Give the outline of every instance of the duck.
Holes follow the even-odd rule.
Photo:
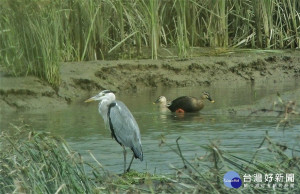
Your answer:
[[[154,104],[158,104],[159,106],[159,108],[161,112],[165,112],[168,111],[168,106],[169,106],[171,102],[167,100],[168,99],[164,96],[159,96],[155,102],[152,103]]]
[[[155,102],[152,104],[158,104],[159,102],[159,105],[163,107],[167,107],[169,103],[170,106],[170,102],[168,102],[166,97],[164,96],[159,96]]]
[[[204,100],[206,99],[210,101],[212,103],[216,102],[213,100],[208,92],[203,92],[203,93],[200,99],[195,98],[197,97],[183,96],[179,97],[169,103],[167,101],[166,97],[162,96],[159,97],[156,102],[159,102],[161,106],[164,106],[168,108],[171,112],[181,113],[188,112],[197,112],[204,108]]]

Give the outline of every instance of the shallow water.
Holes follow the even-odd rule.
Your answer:
[[[261,142],[267,130],[269,131],[269,135],[275,140],[291,147],[299,146],[300,119],[293,119],[292,126],[286,129],[284,133],[280,130],[276,130],[276,125],[280,118],[264,116],[254,117],[248,117],[218,114],[218,112],[212,110],[230,108],[241,105],[247,105],[254,106],[260,99],[278,92],[283,92],[293,90],[299,87],[298,82],[291,82],[289,83],[275,83],[257,86],[249,84],[241,85],[237,83],[227,84],[217,84],[201,90],[195,87],[177,88],[162,88],[142,91],[138,93],[116,94],[119,100],[122,100],[129,108],[138,122],[141,131],[144,156],[144,161],[135,160],[131,168],[140,171],[145,171],[161,173],[171,173],[170,164],[177,167],[182,167],[182,162],[179,157],[171,148],[176,149],[175,140],[181,135],[180,145],[184,156],[190,160],[205,155],[206,151],[200,146],[209,144],[212,141],[219,141],[220,148],[241,157],[250,158],[254,153]],[[10,115],[3,115],[1,118],[1,129],[7,128],[9,122],[13,122],[21,119],[30,124],[34,129],[48,131],[54,134],[61,136],[66,139],[72,149],[80,153],[86,161],[95,162],[89,155],[89,150],[107,170],[118,173],[122,172],[123,168],[123,158],[122,149],[116,141],[111,139],[110,131],[104,128],[104,124],[102,119],[98,112],[98,103],[78,103],[71,106],[67,109],[42,113],[27,112]],[[162,111],[156,106],[151,103],[160,95],[164,95],[171,99],[183,95],[200,96],[203,90],[209,91],[216,103],[212,104],[207,102],[205,107],[201,113],[193,113],[182,115],[175,114],[168,111]],[[128,148],[128,161],[131,157],[131,152]],[[161,144],[162,140],[166,143]]]

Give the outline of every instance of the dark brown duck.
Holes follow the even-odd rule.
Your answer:
[[[213,103],[214,102],[208,92],[204,92],[200,99],[198,99],[194,97],[186,96],[182,96],[177,98],[170,103],[171,104],[167,106],[170,111],[175,112],[196,112],[201,110],[204,106],[204,100],[206,99]]]

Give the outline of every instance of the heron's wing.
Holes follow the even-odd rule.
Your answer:
[[[140,158],[142,161],[143,157],[143,156],[141,144],[141,138],[139,128],[137,123],[133,116],[129,110],[123,102],[119,101],[114,101],[111,105],[108,112],[109,123],[112,134],[112,135],[116,140],[119,144],[126,146],[132,149],[136,158]]]

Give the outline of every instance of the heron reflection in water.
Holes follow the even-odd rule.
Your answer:
[[[110,129],[112,138],[113,138],[123,147],[124,161],[124,173],[129,171],[134,158],[139,158],[142,162],[143,158],[143,154],[141,141],[141,137],[138,125],[135,119],[127,107],[123,102],[116,100],[115,94],[109,90],[103,90],[97,95],[86,100],[85,102],[100,101],[99,103],[98,110],[104,121],[105,127]],[[132,158],[128,167],[126,171],[126,151],[125,146],[130,148],[132,150],[133,154]]]

